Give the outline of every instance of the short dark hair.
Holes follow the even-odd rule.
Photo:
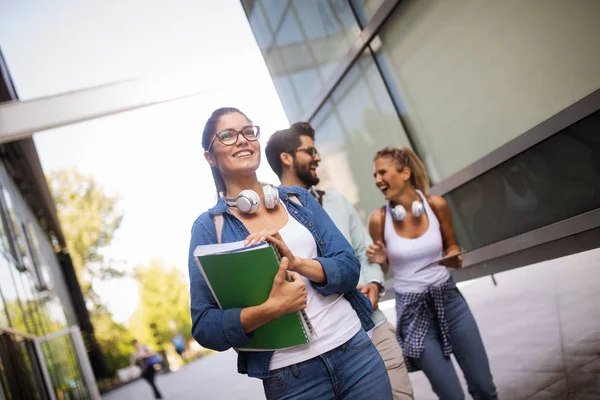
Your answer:
[[[231,107],[225,107],[217,109],[213,112],[207,121],[203,130],[202,139],[202,146],[206,152],[216,133],[216,127],[221,117],[227,114],[234,113],[240,114],[250,121],[250,119],[242,112],[239,109]],[[212,166],[211,169],[217,192],[225,192],[226,190],[224,181],[218,169]]]
[[[265,149],[267,160],[270,166],[280,179],[284,168],[283,167],[280,156],[283,153],[292,154],[301,144],[300,136],[307,136],[314,140],[315,132],[309,123],[305,122],[296,122],[287,129],[277,131],[270,136]]]
[[[289,130],[299,137],[300,136],[307,136],[314,140],[315,135],[315,131],[311,125],[309,123],[305,122],[296,122],[290,126]]]

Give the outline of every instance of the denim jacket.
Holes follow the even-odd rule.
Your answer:
[[[244,332],[240,318],[241,308],[223,310],[219,308],[193,257],[193,252],[196,246],[217,243],[216,234],[213,218],[215,214],[223,214],[222,242],[231,242],[243,240],[250,234],[243,223],[232,214],[223,200],[219,199],[215,207],[200,215],[193,224],[189,254],[189,265],[192,325],[192,334],[199,344],[207,348],[219,351],[242,347],[250,342],[252,335]],[[311,232],[317,245],[319,255],[316,259],[323,267],[327,280],[324,285],[311,282],[314,288],[324,296],[342,293],[356,312],[364,329],[369,331],[374,326],[371,318],[372,310],[370,301],[356,289],[359,277],[360,264],[355,256],[352,248],[317,201],[304,189],[297,187],[278,187],[279,195],[291,215]],[[239,351],[238,356],[238,372],[262,379],[268,377],[272,351],[262,352],[249,352]],[[288,199],[291,194],[295,195],[302,205]]]

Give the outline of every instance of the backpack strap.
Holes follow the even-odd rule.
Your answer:
[[[302,204],[299,199],[298,199],[296,195],[292,194],[291,193],[288,197],[290,200],[300,205],[302,205]]]
[[[220,214],[215,214],[214,219],[215,228],[217,240],[217,243],[221,244],[222,231],[224,220],[223,214],[219,213]]]
[[[311,195],[318,201],[319,205],[323,206],[323,197],[325,193],[324,191],[316,189],[316,187],[315,186],[311,186],[308,190]]]
[[[323,197],[325,193],[325,192],[321,190],[317,190],[318,197],[317,199],[320,205],[323,206]]]

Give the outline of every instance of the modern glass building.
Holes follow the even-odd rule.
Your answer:
[[[41,399],[99,399],[88,353],[97,354],[93,338],[93,332],[69,256],[64,251],[65,243],[54,205],[32,139],[0,144],[0,400]],[[17,99],[8,71],[0,53],[0,103]]]
[[[496,2],[464,0],[242,0],[241,2],[290,122],[309,121],[316,130],[318,147],[323,159],[321,166],[322,187],[339,189],[354,204],[365,221],[370,212],[384,203],[373,181],[372,158],[376,151],[388,145],[411,147],[424,161],[432,183],[432,193],[444,196],[450,203],[459,244],[472,251],[464,257],[467,268],[454,273],[458,280],[474,278],[600,246],[600,45],[600,2],[587,0],[530,2],[515,0]]]

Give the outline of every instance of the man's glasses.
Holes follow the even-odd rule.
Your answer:
[[[314,147],[308,147],[306,148],[300,148],[295,150],[295,152],[299,152],[299,151],[303,152],[307,154],[313,158],[317,155],[319,154],[316,148]]]
[[[221,143],[226,146],[231,146],[237,143],[240,134],[248,141],[255,141],[259,139],[260,133],[260,126],[246,126],[239,131],[232,129],[226,129],[217,133],[211,142],[207,150],[208,151],[212,146],[217,138],[218,138]]]

